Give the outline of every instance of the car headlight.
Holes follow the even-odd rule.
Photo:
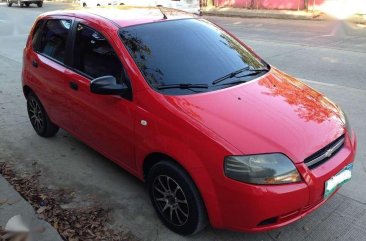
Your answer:
[[[349,121],[347,116],[345,112],[342,111],[344,126],[347,131],[349,135],[349,137],[352,141],[353,137],[353,132]]]
[[[300,182],[301,181],[301,177],[292,161],[286,156],[282,154],[278,153],[272,154],[265,154],[242,156],[229,156],[225,158],[224,163],[224,171],[226,176],[232,179],[243,182],[254,184],[280,184]]]

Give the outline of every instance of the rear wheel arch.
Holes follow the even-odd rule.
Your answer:
[[[30,91],[27,95],[27,110],[29,118],[30,121],[34,129],[39,136],[47,138],[56,135],[59,129],[59,127],[52,122],[49,117],[46,111],[41,102],[37,96],[34,92]]]
[[[27,97],[31,92],[35,92],[28,86],[26,85],[24,86],[23,87],[23,93],[26,98],[27,98]]]

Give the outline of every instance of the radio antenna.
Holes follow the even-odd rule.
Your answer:
[[[164,6],[160,5],[157,5],[157,6],[162,14],[163,15],[163,19],[167,19],[167,17],[165,13],[162,8]]]

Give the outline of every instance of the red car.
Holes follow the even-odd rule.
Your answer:
[[[234,36],[221,28],[199,17],[170,9],[121,7],[79,11],[62,11],[43,14],[36,21],[25,47],[22,80],[30,120],[37,134],[43,137],[53,137],[62,128],[118,164],[147,184],[152,203],[163,223],[172,230],[183,235],[193,234],[201,230],[209,223],[216,228],[244,231],[263,231],[281,227],[302,218],[326,202],[351,176],[356,147],[356,139],[345,115],[339,107],[317,91],[266,63],[247,46]]]

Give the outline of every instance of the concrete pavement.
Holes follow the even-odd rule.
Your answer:
[[[35,18],[41,12],[70,6],[45,3],[45,9],[31,8],[8,8],[0,4],[0,158],[6,158],[10,156],[19,171],[30,170],[32,163],[35,159],[42,170],[41,182],[47,186],[73,188],[77,201],[91,196],[112,209],[112,226],[117,230],[130,231],[143,240],[300,240],[362,240],[366,235],[366,189],[364,182],[366,175],[366,115],[365,111],[366,97],[365,77],[366,49],[366,30],[340,22],[300,21],[207,17],[208,19],[221,25],[238,36],[252,47],[267,61],[288,73],[303,79],[310,85],[324,93],[343,107],[348,114],[352,125],[358,135],[359,147],[355,165],[353,180],[345,186],[321,208],[298,222],[281,229],[270,232],[257,234],[248,234],[209,229],[193,237],[180,237],[167,230],[159,221],[151,206],[144,186],[135,178],[64,131],[60,131],[55,138],[43,139],[37,136],[32,129],[27,118],[25,101],[21,91],[20,78],[22,50],[30,27]],[[75,201],[74,205],[84,205]]]

